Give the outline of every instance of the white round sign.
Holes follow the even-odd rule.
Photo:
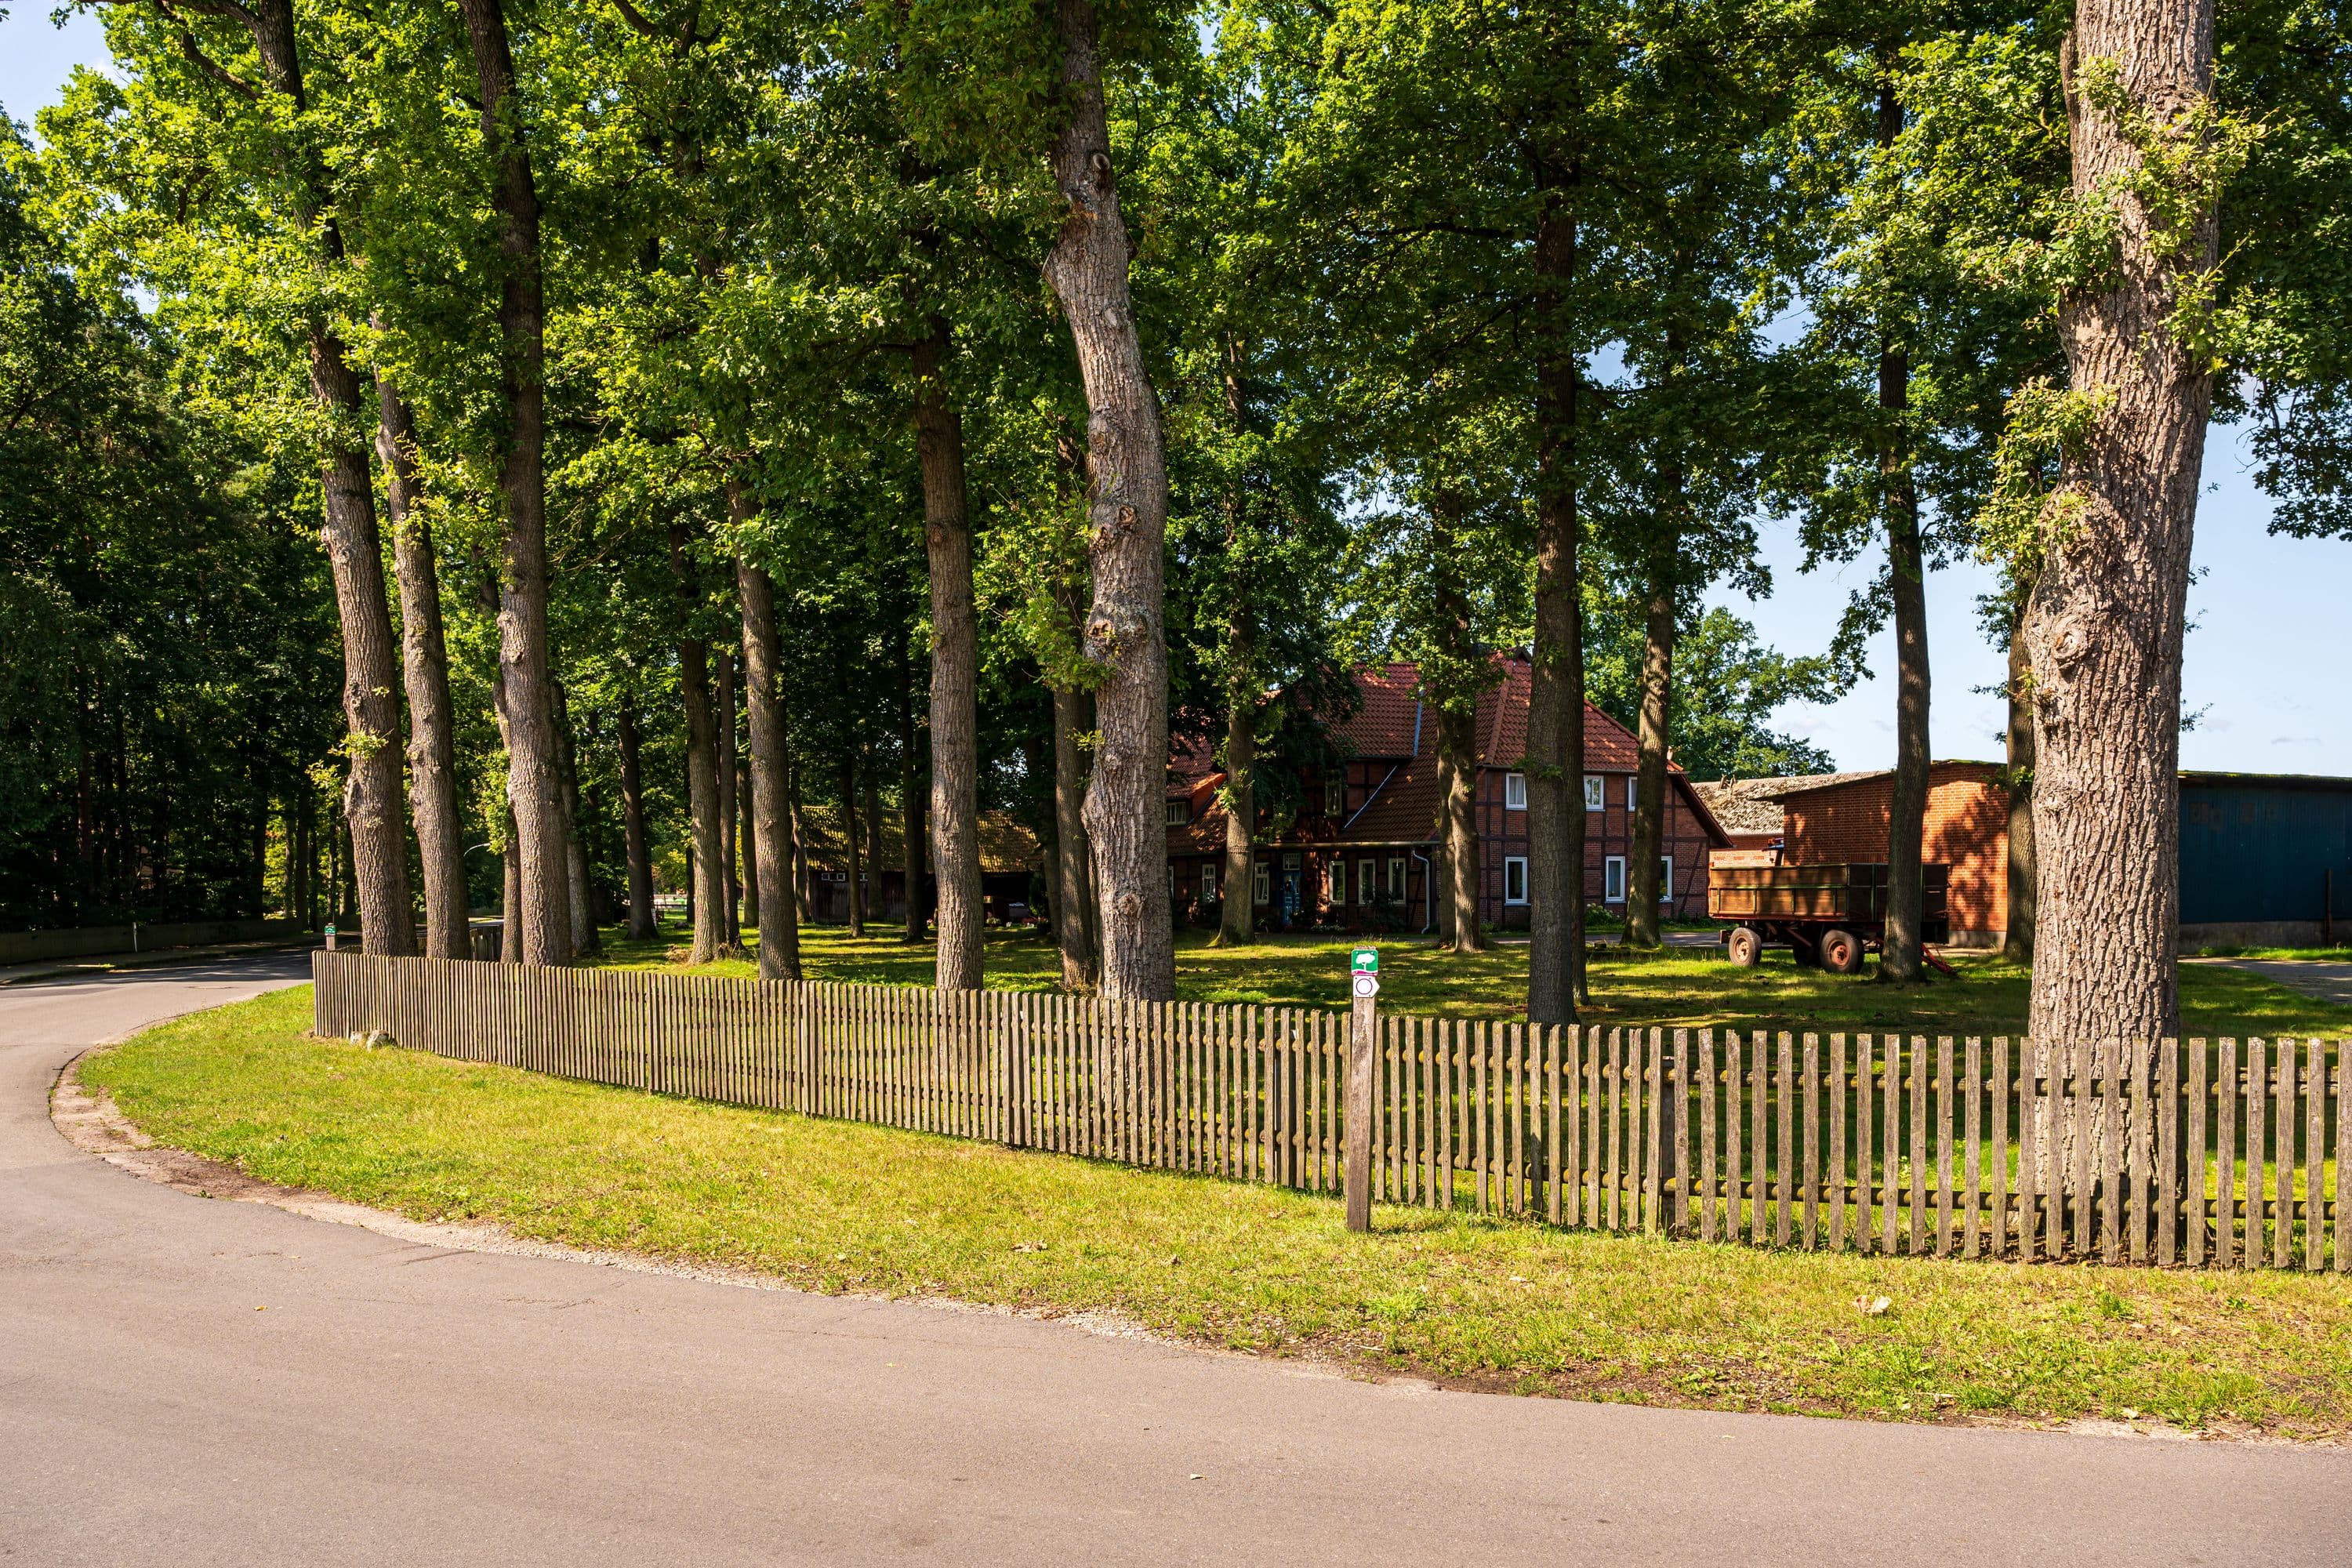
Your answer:
[[[1356,972],[1353,976],[1353,993],[1358,997],[1369,998],[1377,995],[1381,987],[1377,974],[1368,972]]]

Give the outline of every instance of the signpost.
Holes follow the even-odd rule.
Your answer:
[[[1380,989],[1378,949],[1372,947],[1355,948],[1351,958],[1352,1005],[1348,1062],[1344,1163],[1346,1225],[1350,1231],[1370,1231],[1373,1102],[1375,1082],[1376,998]]]

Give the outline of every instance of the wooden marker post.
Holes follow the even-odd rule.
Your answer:
[[[1352,1232],[1370,1232],[1371,1226],[1373,1100],[1375,1082],[1376,998],[1379,989],[1379,958],[1376,947],[1357,948],[1352,954],[1352,1009],[1348,1057],[1344,1168],[1346,1226]]]

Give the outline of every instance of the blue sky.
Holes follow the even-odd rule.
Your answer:
[[[2270,504],[2251,481],[2251,463],[2236,430],[2216,426],[2209,443],[2194,559],[2200,576],[2190,592],[2183,706],[2200,717],[2182,740],[2184,765],[2203,769],[2352,775],[2352,671],[2326,650],[2344,642],[2335,617],[2352,614],[2352,541],[2294,541],[2267,534]],[[1938,757],[1997,758],[2003,719],[2000,700],[1979,690],[2003,679],[2004,659],[1977,626],[1976,599],[1993,586],[1990,572],[1966,563],[1934,575],[1927,587],[1934,690],[1932,752]],[[1869,582],[1874,560],[1802,574],[1793,523],[1767,523],[1763,551],[1773,570],[1774,592],[1769,600],[1721,599],[1754,622],[1766,640],[1792,653],[1823,647],[1853,587]],[[51,27],[47,5],[17,3],[0,20],[0,104],[21,123],[55,99],[76,63],[103,64],[106,51],[96,19],[77,14],[63,30]],[[1832,704],[1790,706],[1778,718],[1780,727],[1824,747],[1843,768],[1877,767],[1892,762],[1894,703],[1891,638],[1882,633],[1870,646],[1869,665],[1877,674]]]

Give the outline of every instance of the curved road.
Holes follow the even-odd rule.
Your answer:
[[[46,1118],[55,1073],[83,1047],[158,1018],[299,979],[297,957],[0,989],[0,1563],[1268,1563],[1970,1562],[2339,1563],[2352,1557],[2352,1453],[1643,1410],[1381,1386],[1005,1317],[762,1290],[535,1257],[449,1251],[254,1205],[185,1196],[71,1149]]]

